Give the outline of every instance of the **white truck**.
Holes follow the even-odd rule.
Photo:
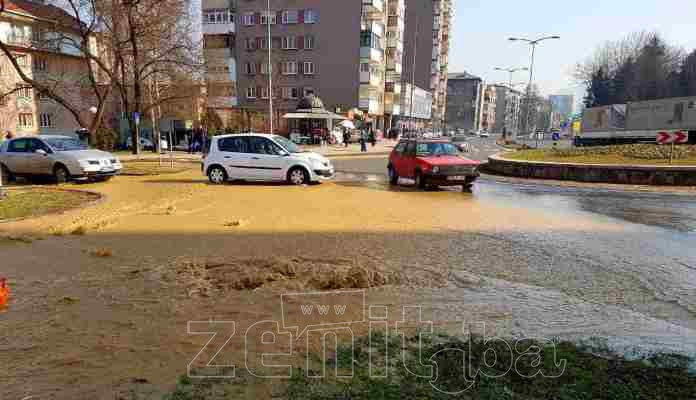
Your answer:
[[[671,98],[647,101],[631,102],[625,105],[615,105],[589,108],[584,110],[583,115],[581,133],[575,137],[575,145],[582,146],[639,143],[655,143],[658,132],[689,131],[689,143],[696,143],[696,97],[687,97],[683,98]]]

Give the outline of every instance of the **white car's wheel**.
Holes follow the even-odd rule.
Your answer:
[[[227,175],[225,171],[222,167],[218,166],[214,166],[209,169],[208,176],[209,180],[212,184],[221,185],[227,181]]]
[[[289,171],[288,176],[288,182],[294,185],[301,185],[309,183],[309,176],[306,170],[299,167],[295,167]]]

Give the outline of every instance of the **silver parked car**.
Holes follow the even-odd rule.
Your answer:
[[[118,158],[110,153],[98,150],[90,149],[75,137],[54,135],[17,138],[5,141],[0,144],[0,167],[4,179],[10,180],[17,176],[51,176],[58,183],[63,183],[73,179],[106,180],[121,172],[122,166]]]

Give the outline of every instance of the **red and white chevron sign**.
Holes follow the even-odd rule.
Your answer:
[[[656,140],[658,144],[682,144],[688,142],[688,132],[684,131],[677,131],[673,132],[658,132]]]

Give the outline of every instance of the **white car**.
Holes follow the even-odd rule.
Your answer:
[[[491,136],[490,135],[488,132],[484,131],[483,131],[479,133],[479,137],[483,138],[487,138]]]
[[[232,180],[275,181],[286,181],[295,185],[300,185],[332,178],[334,174],[334,167],[328,159],[317,153],[302,151],[295,143],[281,136],[265,134],[235,134],[217,136],[213,137],[207,154],[204,155],[203,170],[212,184],[220,184]]]

